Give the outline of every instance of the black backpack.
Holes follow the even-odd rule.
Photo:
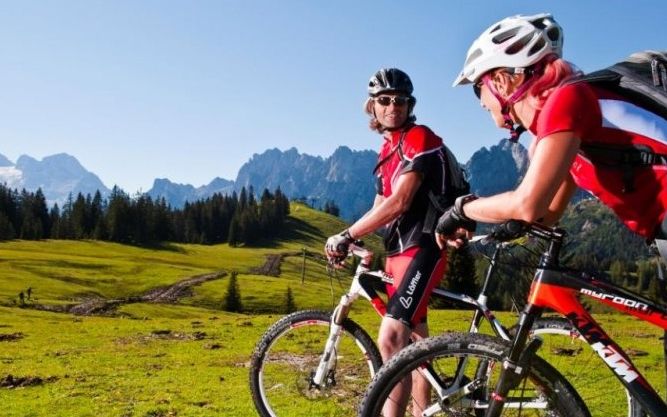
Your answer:
[[[445,157],[445,167],[446,171],[445,176],[445,193],[438,195],[429,190],[428,196],[431,203],[426,215],[422,231],[425,233],[432,233],[438,218],[442,214],[455,202],[456,198],[470,193],[470,185],[465,171],[449,148],[443,144],[442,146]],[[402,161],[405,160],[402,150],[402,144],[407,130],[402,133],[398,143],[397,150]]]
[[[631,102],[667,120],[667,51],[641,51],[633,54],[624,60],[604,69],[596,71],[570,81],[569,83],[585,82],[599,88],[611,91],[627,99]],[[631,192],[635,189],[634,184],[634,170],[638,167],[645,167],[651,165],[667,165],[667,155],[656,154],[648,147],[635,146],[615,147],[598,144],[590,144],[581,146],[580,153],[595,163],[601,165],[623,169],[624,173],[624,187],[623,192]]]
[[[614,92],[645,109],[667,119],[667,51],[643,51],[632,54],[624,60],[604,69],[592,72],[574,81],[583,81]]]

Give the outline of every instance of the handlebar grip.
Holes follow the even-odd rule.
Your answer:
[[[523,236],[528,230],[529,224],[523,221],[512,219],[498,225],[488,236],[493,239],[500,242],[513,240]]]

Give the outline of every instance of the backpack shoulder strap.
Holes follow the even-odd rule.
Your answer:
[[[402,148],[403,143],[408,131],[410,130],[412,126],[411,126],[407,129],[402,131],[401,135],[398,142],[396,149],[402,162],[406,161],[405,160],[405,157]]]
[[[402,151],[402,144],[407,133],[411,127],[402,131],[398,142],[395,148],[387,155],[381,160],[377,163],[373,170],[373,174],[376,174],[381,166],[391,159],[391,158],[395,152],[399,152],[398,153],[401,160],[402,161],[406,160]]]
[[[650,147],[642,145],[634,145],[616,146],[605,144],[590,143],[581,145],[579,153],[596,164],[608,167],[615,167],[623,170],[623,193],[631,192],[635,190],[634,172],[636,168],[654,165],[667,165],[667,155],[655,153]]]

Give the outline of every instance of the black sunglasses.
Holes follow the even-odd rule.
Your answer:
[[[473,84],[473,90],[478,99],[482,98],[481,97],[481,89],[483,82],[483,80],[478,81],[478,82]]]
[[[404,96],[380,96],[373,99],[382,106],[389,106],[392,102],[397,106],[404,106],[408,104],[410,100],[410,97]]]

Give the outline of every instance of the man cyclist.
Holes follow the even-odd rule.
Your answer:
[[[427,303],[433,289],[444,276],[446,265],[446,252],[438,248],[433,233],[437,216],[428,216],[432,204],[429,198],[429,192],[440,195],[445,193],[445,153],[442,140],[426,126],[416,124],[413,112],[417,100],[413,97],[413,85],[407,73],[395,68],[382,68],[370,78],[365,110],[370,117],[370,128],[382,135],[383,140],[374,173],[377,177],[377,193],[372,208],[360,219],[344,231],[329,238],[325,246],[325,251],[329,259],[336,261],[346,254],[348,245],[355,240],[385,226],[384,241],[387,256],[385,271],[394,277],[394,284],[388,288],[389,299],[386,314],[381,323],[378,340],[379,349],[385,361],[407,345],[410,337],[421,338],[428,336],[426,320]],[[428,395],[428,388],[419,377],[402,385],[399,403],[405,403],[411,387],[416,416],[421,412],[418,404],[425,404],[424,398]],[[396,415],[396,404],[386,405],[385,415]]]

